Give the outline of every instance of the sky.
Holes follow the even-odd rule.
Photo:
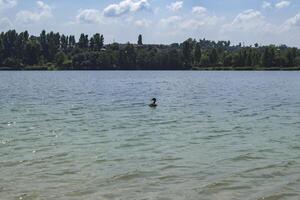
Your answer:
[[[138,34],[142,34],[144,43],[168,44],[178,42],[182,42],[188,38],[194,38],[198,40],[204,38],[211,40],[230,40],[233,44],[241,43],[247,45],[258,43],[262,45],[269,44],[283,44],[300,47],[300,0],[0,0],[0,31],[6,31],[10,29],[15,29],[20,32],[21,31],[27,30],[34,35],[38,35],[42,30],[59,32],[65,34],[71,34],[78,37],[82,32],[91,35],[95,33],[100,33],[104,35],[105,39],[105,43],[120,42],[137,42]]]

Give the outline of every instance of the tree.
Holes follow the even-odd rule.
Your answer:
[[[171,69],[180,69],[182,64],[180,53],[175,49],[173,49],[169,51],[168,56],[168,67]]]
[[[218,61],[218,57],[217,52],[215,48],[214,47],[209,55],[209,60],[212,65],[215,65]]]
[[[3,54],[3,49],[4,49],[2,40],[0,37],[0,67],[2,65],[4,57]]]
[[[94,51],[100,51],[102,49],[103,45],[104,39],[103,35],[101,35],[98,33],[94,35],[93,36],[90,40],[90,49]]]
[[[195,48],[194,55],[194,59],[196,64],[200,64],[202,54],[201,50],[201,46],[200,43],[197,43]]]
[[[100,44],[99,42],[100,50],[104,45],[104,36],[102,34],[100,37]]]
[[[252,66],[252,53],[251,48],[249,51],[245,51],[246,55],[245,65],[249,67],[250,66]]]
[[[82,49],[87,49],[89,46],[89,42],[88,35],[86,35],[82,33],[80,36],[78,44],[78,47]]]
[[[189,39],[185,41],[182,44],[182,49],[183,57],[184,65],[187,67],[191,65],[192,51],[193,46],[192,45],[192,39]]]
[[[64,35],[62,35],[60,39],[61,47],[62,50],[65,51],[66,51],[68,47],[68,41],[69,43],[68,39],[69,38]]]
[[[92,37],[90,38],[89,47],[91,51],[97,50],[96,49],[94,37]]]
[[[37,39],[32,38],[26,43],[25,50],[25,59],[24,59],[26,64],[29,65],[35,65],[39,63],[39,59],[42,52],[41,44],[36,40]]]
[[[226,66],[232,66],[232,59],[233,61],[232,56],[230,53],[228,56],[227,54],[224,58],[223,65]]]
[[[295,60],[296,54],[294,49],[288,49],[286,56],[287,62],[288,67],[290,67],[294,66],[294,62]]]
[[[210,65],[210,61],[208,56],[206,55],[202,55],[201,60],[201,65],[204,67],[206,67]]]
[[[274,47],[268,46],[266,48],[265,46],[262,57],[262,63],[261,61],[262,67],[271,67],[273,65],[273,61],[275,57],[275,52]]]
[[[138,45],[143,45],[142,39],[142,35],[140,34],[138,37]]]
[[[71,36],[73,35],[69,36],[69,42],[68,43],[70,48],[71,48],[75,47],[76,43],[75,36]]]
[[[55,62],[58,68],[62,68],[63,63],[67,60],[67,57],[65,53],[61,51],[59,52],[55,55]]]

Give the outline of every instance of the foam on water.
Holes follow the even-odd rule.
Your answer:
[[[300,119],[300,72],[155,72],[0,72],[0,199],[91,199],[148,199],[227,200],[241,199],[256,200],[299,199],[300,192]],[[159,106],[155,109],[151,109],[147,106],[152,97],[157,97]]]

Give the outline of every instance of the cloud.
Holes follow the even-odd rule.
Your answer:
[[[106,7],[103,12],[104,16],[109,17],[116,17],[121,16],[128,13],[132,12],[133,13],[142,10],[146,10],[150,8],[150,4],[149,4],[148,0],[124,0],[117,4],[112,4]]]
[[[199,30],[203,28],[210,28],[217,24],[220,20],[221,19],[214,15],[209,15],[208,13],[204,12],[200,15],[196,12],[197,15],[187,16],[184,17],[180,16],[173,16],[166,18],[164,18],[160,20],[160,24],[164,27],[166,27],[177,31],[179,30],[186,31],[187,29],[192,30]]]
[[[31,11],[25,10],[18,12],[16,16],[16,20],[18,23],[22,23],[27,24],[38,22],[38,21],[52,17],[52,8],[48,5],[41,1],[37,1],[37,11]]]
[[[174,2],[167,6],[168,9],[174,12],[177,11],[179,11],[183,6],[183,1],[177,1],[175,2]]]
[[[135,21],[135,25],[139,27],[149,27],[151,25],[152,21],[150,20],[144,19],[140,19],[142,20],[137,20]]]
[[[232,31],[236,30],[243,31],[255,30],[255,29],[260,31],[262,29],[256,29],[258,28],[262,28],[263,30],[267,27],[264,26],[268,24],[265,20],[265,17],[258,11],[251,9],[244,11],[236,16],[232,22],[223,26],[223,30],[228,31]]]
[[[7,30],[13,27],[13,26],[12,22],[7,18],[5,17],[1,19],[0,20],[0,30],[2,31],[3,30]]]
[[[177,28],[179,26],[181,21],[182,21],[182,17],[178,16],[169,16],[171,17],[164,18],[160,20],[160,24],[164,25],[162,26]]]
[[[86,24],[91,24],[100,23],[101,21],[101,12],[97,10],[93,9],[85,9],[83,10],[79,10],[79,12],[77,16],[76,17],[76,22]]]
[[[206,8],[199,6],[194,7],[192,9],[192,13],[194,13],[198,15],[201,15],[206,14],[207,10]]]
[[[290,1],[284,1],[286,0],[279,2],[276,4],[275,5],[276,8],[279,9],[285,8],[290,6],[291,2],[290,4]]]
[[[17,0],[0,0],[0,9],[5,8],[11,8],[17,5],[18,1],[17,3]]]
[[[240,13],[229,23],[224,24],[221,29],[219,33],[221,38],[231,40],[235,43],[240,42],[244,42],[247,44],[259,43],[264,44],[276,44],[285,43],[286,39],[285,37],[290,33],[286,32],[283,35],[283,30],[281,25],[277,25],[270,22],[261,12],[257,10],[250,9],[244,11]]]
[[[283,28],[289,29],[293,27],[300,27],[300,13],[298,13],[298,14],[291,18],[290,18],[287,20],[286,21],[283,26],[285,27]]]
[[[271,6],[273,5],[269,2],[265,1],[263,1],[262,8],[265,9],[273,7]]]

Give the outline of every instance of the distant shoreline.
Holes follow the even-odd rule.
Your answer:
[[[294,67],[286,68],[282,67],[282,68],[278,67],[262,68],[240,67],[205,67],[201,68],[183,69],[127,69],[129,70],[123,69],[64,69],[54,68],[50,69],[46,66],[29,66],[22,69],[15,69],[7,67],[0,67],[0,71],[300,71],[300,66],[298,67]]]
[[[243,70],[270,71],[300,70],[300,49],[283,45],[272,45],[262,46],[257,43],[249,46],[245,46],[241,43],[234,45],[229,41],[214,41],[203,39],[194,39],[190,38],[180,43],[173,43],[168,45],[152,44],[144,44],[142,35],[139,35],[135,44],[129,43],[124,44],[120,43],[105,44],[103,35],[99,33],[90,36],[82,33],[77,41],[74,35],[66,35],[58,33],[42,31],[38,36],[31,35],[26,31],[18,34],[14,29],[6,32],[2,32],[0,36],[0,70],[206,70],[239,71]]]

